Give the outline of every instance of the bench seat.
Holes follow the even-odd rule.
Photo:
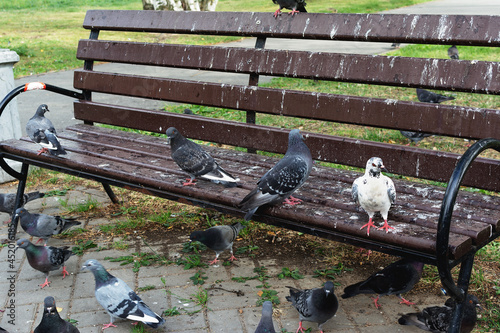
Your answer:
[[[7,157],[51,169],[65,168],[77,175],[91,174],[101,177],[102,181],[178,201],[216,209],[225,213],[242,215],[236,205],[253,188],[260,177],[277,162],[279,158],[253,154],[206,145],[205,147],[227,171],[240,179],[241,187],[229,188],[200,179],[195,186],[182,186],[187,174],[180,169],[170,157],[170,148],[165,138],[82,124],[69,127],[59,134],[62,144],[69,153],[65,156],[56,158],[37,154],[38,146],[26,138],[1,142],[0,147]],[[254,218],[270,224],[279,225],[285,224],[291,229],[338,240],[345,238],[367,242],[380,251],[387,248],[397,253],[398,249],[413,250],[415,255],[426,261],[432,259],[436,250],[436,232],[440,208],[445,189],[437,186],[411,182],[400,179],[395,180],[397,200],[389,212],[389,224],[395,227],[387,236],[384,231],[372,230],[369,238],[360,228],[367,220],[367,214],[358,208],[351,198],[351,185],[355,178],[361,176],[358,172],[324,166],[315,163],[310,177],[304,186],[296,193],[298,198],[304,200],[304,204],[293,207],[281,205],[260,209]],[[449,243],[449,260],[458,259],[471,250],[472,246],[481,246],[488,242],[489,238],[500,226],[500,197],[492,197],[464,191],[459,197],[455,208]],[[377,221],[382,222],[380,216]]]

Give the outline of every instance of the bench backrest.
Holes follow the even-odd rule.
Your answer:
[[[258,86],[259,76],[287,77],[372,84],[387,86],[433,89],[495,95],[500,94],[500,62],[418,58],[271,49],[264,49],[267,38],[308,39],[458,45],[498,47],[500,43],[498,32],[500,16],[329,14],[301,13],[295,16],[283,15],[276,20],[270,13],[227,12],[113,11],[93,10],[87,12],[83,27],[91,30],[90,39],[80,40],[77,57],[85,61],[85,68],[75,72],[74,87],[84,91],[86,99],[75,102],[75,117],[89,123],[103,123],[159,133],[174,125],[187,137],[241,147],[279,153],[286,152],[288,131],[281,128],[258,125],[260,117],[266,114],[317,120],[324,133],[334,132],[323,128],[337,123],[343,123],[390,129],[401,129],[469,139],[492,137],[500,138],[500,110],[453,105],[441,105],[382,98],[343,95]],[[316,160],[364,168],[367,160],[373,156],[381,157],[392,173],[447,182],[459,155],[440,151],[308,132],[307,144]],[[112,94],[224,108],[246,112],[246,119],[234,121],[92,102],[91,92]],[[128,64],[192,69],[248,75],[248,84],[233,84],[93,71],[94,61]],[[148,33],[257,37],[255,47],[228,47],[223,44],[213,46],[136,42],[127,41],[126,37],[98,40],[103,31],[131,31]],[[478,159],[471,168],[463,184],[469,186],[500,192],[500,161],[492,159]]]

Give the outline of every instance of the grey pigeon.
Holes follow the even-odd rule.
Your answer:
[[[288,148],[284,157],[259,180],[256,187],[239,203],[238,207],[247,212],[245,216],[245,220],[249,221],[259,207],[263,205],[284,202],[291,205],[298,204],[301,200],[291,197],[292,193],[302,186],[309,176],[313,164],[311,154],[299,130],[294,128],[289,134]]]
[[[456,99],[452,96],[446,96],[423,89],[418,88],[416,89],[417,95],[417,97],[420,102],[431,103],[442,103],[442,102]]]
[[[183,183],[184,186],[196,184],[192,181],[197,177],[199,177],[207,179],[215,183],[220,183],[227,187],[237,187],[239,179],[237,179],[221,168],[215,160],[199,145],[194,142],[183,137],[176,128],[171,127],[167,129],[166,134],[171,147],[171,154],[172,158],[182,170],[186,171],[191,177],[188,182]]]
[[[164,323],[164,319],[152,311],[132,289],[122,280],[108,273],[102,265],[95,259],[86,260],[81,270],[88,269],[94,274],[95,282],[95,296],[97,300],[110,316],[110,323],[104,326],[102,330],[112,327],[116,327],[113,323],[114,318],[124,318],[135,321],[139,321],[153,328],[157,328]]]
[[[454,45],[452,45],[447,51],[448,55],[451,59],[455,59],[458,60],[459,58],[459,53],[457,47]]]
[[[190,238],[191,241],[198,241],[202,243],[212,250],[216,252],[216,256],[214,260],[209,263],[209,266],[218,262],[218,257],[224,250],[229,249],[231,254],[230,261],[236,260],[233,254],[233,243],[239,233],[244,227],[239,221],[235,223],[230,225],[215,226],[203,231],[195,231],[191,233]]]
[[[396,192],[393,181],[388,177],[382,174],[381,171],[387,171],[381,158],[377,157],[373,157],[368,160],[366,165],[365,174],[355,180],[352,186],[352,199],[362,207],[369,216],[369,222],[361,227],[360,229],[367,227],[367,234],[369,237],[370,227],[375,227],[372,220],[376,212],[380,212],[384,220],[384,225],[377,230],[384,229],[388,232],[392,227],[388,225],[387,219],[389,210],[396,197]]]
[[[55,300],[52,296],[47,296],[44,301],[44,310],[42,319],[39,325],[35,328],[34,333],[79,333],[80,331],[74,326],[67,321],[62,319],[58,313],[56,305]]]
[[[397,49],[400,48],[400,43],[392,43],[391,46],[391,48]]]
[[[420,102],[431,103],[439,103],[450,100],[454,100],[455,98],[451,96],[446,96],[422,89],[418,88],[416,89],[417,97]],[[411,142],[418,144],[422,140],[427,137],[433,136],[431,134],[422,132],[406,131],[401,130],[400,133],[407,138],[411,140]]]
[[[262,314],[261,319],[256,329],[255,333],[275,333],[276,331],[275,332],[272,316],[273,310],[271,301],[266,301],[263,303],[262,310]]]
[[[383,269],[373,274],[365,280],[349,286],[344,289],[344,293],[341,297],[345,299],[361,294],[377,294],[377,298],[374,301],[376,308],[379,308],[378,300],[380,296],[391,295],[396,295],[403,301],[399,303],[410,305],[414,304],[403,298],[400,294],[410,291],[419,280],[420,280],[424,264],[423,263],[407,259],[402,259],[389,265]]]
[[[15,206],[16,193],[12,193],[4,194],[0,193],[0,212],[11,214],[13,213]],[[33,200],[44,197],[45,194],[37,191],[35,192],[25,193],[23,196],[22,203],[21,201],[21,206],[23,206],[27,203]]]
[[[279,9],[273,14],[275,18],[279,15],[280,15],[283,8],[289,9],[292,11],[288,14],[294,15],[296,13],[303,12],[307,12],[305,8],[306,3],[305,0],[273,0],[273,3],[279,5]]]
[[[69,219],[64,219],[59,216],[54,216],[43,214],[31,214],[24,208],[20,208],[16,210],[15,218],[19,217],[21,226],[25,232],[32,236],[39,237],[44,240],[46,246],[48,240],[51,236],[60,234],[71,227],[82,223],[80,222]]]
[[[42,148],[38,154],[48,152],[52,155],[56,156],[61,155],[65,155],[66,151],[62,147],[57,137],[56,131],[52,123],[49,119],[44,116],[45,112],[49,111],[49,110],[46,104],[42,104],[37,109],[34,116],[30,118],[26,125],[26,132],[33,142],[38,143]]]
[[[315,322],[318,323],[318,328],[323,332],[321,326],[334,316],[338,309],[339,304],[337,298],[334,293],[334,285],[331,281],[327,281],[323,287],[312,289],[301,290],[287,286],[290,290],[290,295],[285,298],[298,310],[300,319],[298,331],[304,332],[302,325],[303,321]]]
[[[399,318],[398,322],[402,325],[408,325],[415,326],[423,330],[437,333],[440,332],[447,332],[451,323],[453,312],[456,305],[455,301],[452,299],[448,299],[444,306],[435,306],[424,308],[422,312],[405,314]],[[482,309],[476,296],[472,295],[467,295],[464,311],[464,313],[461,324],[460,333],[468,333],[472,331],[477,321],[477,308]]]
[[[400,132],[403,136],[407,138],[412,142],[416,144],[417,144],[422,140],[427,137],[433,136],[432,135],[432,134],[421,132],[406,131],[400,130]]]
[[[59,248],[50,246],[36,246],[26,239],[19,239],[15,245],[20,248],[24,249],[29,263],[31,267],[45,274],[46,275],[46,279],[44,283],[40,285],[43,288],[51,283],[48,280],[48,276],[50,271],[58,270],[62,265],[63,269],[62,273],[63,275],[63,280],[65,276],[70,274],[66,270],[65,263],[73,254],[73,252],[69,250],[67,246]]]

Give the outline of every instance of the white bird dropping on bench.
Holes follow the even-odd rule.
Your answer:
[[[287,286],[290,290],[290,296],[286,297],[287,301],[291,302],[299,313],[299,327],[296,332],[304,332],[302,325],[303,321],[315,322],[318,323],[318,327],[322,332],[322,325],[325,323],[335,315],[338,309],[338,300],[334,293],[334,283],[328,280],[323,287],[312,289],[301,290]]]
[[[367,234],[369,237],[370,227],[376,227],[371,220],[376,212],[380,212],[384,220],[384,225],[377,230],[385,229],[387,233],[389,229],[394,229],[387,222],[388,211],[396,198],[396,191],[392,180],[381,173],[381,171],[387,171],[384,166],[381,158],[377,157],[371,157],[366,164],[365,174],[355,180],[352,186],[352,199],[362,207],[369,216],[369,222],[361,227],[360,229],[367,227]]]
[[[166,132],[168,142],[171,146],[171,154],[172,158],[182,170],[186,171],[191,177],[188,182],[183,183],[184,186],[191,185],[195,185],[194,181],[195,177],[199,177],[207,179],[215,183],[220,183],[227,187],[237,187],[239,179],[235,178],[219,166],[217,162],[199,145],[194,142],[183,137],[175,127],[169,127]]]
[[[26,125],[26,131],[29,136],[33,142],[38,143],[42,148],[37,154],[41,154],[48,151],[52,155],[56,156],[61,155],[65,155],[66,151],[62,147],[57,137],[56,131],[52,123],[49,119],[44,116],[45,112],[49,111],[47,104],[42,104],[37,109],[34,116],[30,118]]]
[[[262,205],[271,204],[282,202],[292,205],[298,204],[301,200],[291,197],[292,193],[302,186],[307,179],[311,171],[313,162],[310,151],[304,142],[301,134],[298,129],[294,129],[289,134],[288,148],[285,156],[258,181],[257,187],[248,194],[238,205],[243,211],[248,211],[244,218],[249,221],[257,209]]]
[[[114,317],[120,318],[124,318],[135,321],[139,321],[153,328],[157,328],[164,323],[164,319],[152,311],[132,289],[122,280],[108,273],[102,265],[96,259],[88,259],[82,267],[82,270],[88,269],[94,274],[95,282],[95,296],[97,300],[110,316],[110,323],[103,326],[103,330],[112,327],[118,327],[113,324]]]
[[[191,241],[198,241],[202,243],[212,250],[216,252],[216,256],[214,260],[208,264],[211,265],[217,263],[219,255],[226,249],[230,249],[231,256],[229,260],[231,261],[236,260],[233,254],[233,248],[232,250],[233,243],[239,233],[244,227],[239,221],[231,225],[227,225],[215,226],[203,231],[195,231],[191,233],[190,238]]]

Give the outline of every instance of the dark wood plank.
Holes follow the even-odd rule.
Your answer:
[[[208,141],[278,153],[286,153],[288,130],[270,127],[240,123],[205,117],[185,115],[158,111],[150,111],[93,103],[85,103],[75,102],[75,118],[90,121],[94,121],[119,126],[160,133],[164,133],[168,127],[174,126],[188,137]],[[307,133],[307,144],[310,149],[314,159],[318,160],[364,168],[368,159],[374,156],[380,156],[392,173],[415,177],[447,182],[460,156],[456,154],[376,142],[317,134]],[[500,161],[480,158],[473,163],[464,180],[464,185],[496,191],[500,190]]]
[[[475,139],[491,137],[495,137],[500,126],[500,110],[484,109],[446,105],[438,105],[429,103],[411,102],[365,97],[349,96],[310,92],[202,82],[197,82],[160,78],[143,77],[121,74],[84,71],[75,71],[74,84],[76,88],[106,93],[155,99],[183,103],[196,104],[240,110],[249,110],[271,114],[386,128],[420,131],[442,135]],[[137,89],[137,87],[148,87],[148,89]]]
[[[210,70],[228,72],[300,78],[308,78],[394,86],[417,87],[435,89],[446,89],[457,91],[496,94],[500,94],[500,81],[495,79],[500,75],[500,64],[495,62],[473,61],[455,61],[447,59],[435,59],[328,53],[299,51],[254,49],[213,46],[177,45],[112,41],[80,40],[77,53],[78,59],[123,63]]]
[[[87,29],[100,30],[154,32],[188,34],[203,34],[287,38],[366,41],[379,42],[400,42],[413,43],[499,46],[498,29],[500,22],[500,16],[441,15],[387,14],[333,14],[303,13],[293,16],[283,15],[277,20],[270,13],[244,12],[194,12],[146,11],[89,10],[86,15],[83,26]]]

